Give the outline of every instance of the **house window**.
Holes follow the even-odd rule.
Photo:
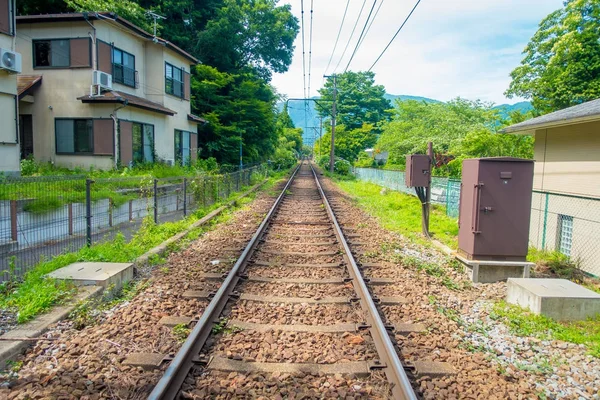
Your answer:
[[[191,158],[191,132],[184,131],[180,130],[175,130],[175,160],[177,164],[182,165],[189,165]]]
[[[132,136],[133,158],[134,163],[142,163],[146,162],[149,163],[154,162],[154,126],[149,124],[133,123],[132,126]]]
[[[169,63],[165,63],[165,89],[166,93],[182,98],[184,97],[183,69],[175,67]]]
[[[37,40],[33,42],[34,56],[34,67],[70,67],[70,39],[58,39],[56,40]]]
[[[55,121],[56,143],[56,154],[88,154],[93,152],[93,119],[58,119]]]
[[[0,32],[11,36],[15,35],[14,25],[15,5],[14,0],[2,1],[0,0]]]
[[[561,253],[569,257],[571,256],[572,243],[573,235],[573,217],[571,216],[559,214],[558,217],[558,243],[557,247],[560,252]]]
[[[113,48],[112,60],[113,82],[120,83],[132,87],[136,87],[135,56],[117,48]]]

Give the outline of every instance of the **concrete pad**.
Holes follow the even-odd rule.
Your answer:
[[[600,313],[600,294],[594,292],[570,281],[563,279],[518,279],[510,278],[507,285],[507,302],[528,308],[534,313],[544,315],[554,319],[567,321],[584,320]]]
[[[536,264],[525,261],[499,261],[477,260],[469,260],[457,254],[455,256],[465,267],[465,271],[471,280],[475,283],[493,283],[501,281],[505,281],[510,278],[529,278],[530,274],[530,269]]]
[[[69,265],[52,272],[47,276],[57,279],[68,280],[79,286],[100,286],[106,289],[118,290],[128,281],[133,278],[133,263],[117,263],[95,262],[82,262]]]

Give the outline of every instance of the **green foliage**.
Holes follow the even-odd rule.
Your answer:
[[[173,327],[172,331],[173,335],[179,343],[181,343],[185,342],[191,331],[187,324],[178,324]]]
[[[151,32],[153,28],[152,20],[146,17],[144,8],[138,3],[132,0],[64,0],[69,9],[79,12],[113,12],[122,17],[137,25],[148,32]]]
[[[276,98],[272,88],[262,80],[248,73],[240,74],[232,74],[218,71],[216,68],[205,65],[197,65],[191,87],[195,95],[191,103],[196,113],[204,116],[209,122],[199,128],[199,151],[201,158],[214,157],[221,163],[238,164],[240,140],[242,140],[244,163],[266,160],[274,151],[278,141],[275,119],[275,104]]]
[[[342,74],[337,75],[336,79],[337,87],[337,122],[350,130],[361,128],[365,124],[369,124],[373,126],[388,118],[386,111],[391,107],[391,103],[384,97],[385,93],[385,88],[381,85],[375,85],[374,81],[375,75],[373,72],[353,72],[349,71]],[[333,99],[333,79],[328,79],[323,88],[319,90],[323,104],[329,105]],[[330,109],[325,110],[319,107],[319,114],[325,118],[329,119],[330,115]]]
[[[231,73],[247,70],[252,71],[264,79],[269,80],[272,72],[282,73],[286,71],[291,63],[294,48],[293,43],[299,31],[298,20],[292,14],[290,5],[277,6],[277,0],[255,0],[250,2],[239,0],[224,0],[215,15],[198,35],[198,56],[205,64],[215,67],[224,72]]]
[[[460,176],[462,160],[466,158],[502,156],[533,158],[533,138],[526,136],[509,135],[496,133],[496,128],[509,122],[501,120],[497,110],[491,109],[491,104],[458,98],[446,103],[429,103],[411,100],[405,101],[397,101],[390,121],[382,126],[382,134],[376,144],[376,150],[389,151],[388,164],[404,169],[406,154],[425,153],[429,141],[433,141],[435,153],[455,156],[454,160],[434,171],[434,175]],[[515,118],[524,118],[519,114],[514,114]]]
[[[505,94],[510,97],[519,96],[532,99],[533,106],[544,113],[564,108],[600,97],[600,0],[566,0],[562,8],[555,11],[542,20],[537,31],[531,39],[523,52],[525,56],[520,65],[511,72],[512,81]]]
[[[532,336],[547,340],[551,339],[555,339],[578,344],[583,344],[587,346],[591,355],[600,358],[600,316],[586,321],[566,322],[562,323],[542,315],[535,314],[527,310],[515,305],[509,304],[504,301],[500,301],[494,305],[489,317],[502,322],[515,334],[521,336]]]
[[[346,160],[340,158],[336,158],[334,162],[334,173],[344,176],[350,176],[352,167],[350,163]],[[330,160],[329,156],[322,156],[316,160],[318,165],[326,172],[329,171],[329,166]]]
[[[385,195],[381,194],[382,188],[377,185],[360,181],[338,181],[338,186],[348,193],[355,197],[359,205],[376,218],[384,228],[397,232],[419,243],[425,243],[421,232],[421,205],[417,197],[389,190]],[[443,208],[433,205],[431,210],[430,229],[434,238],[446,244],[452,248],[456,248],[457,243],[458,227],[456,221],[446,216]]]
[[[343,125],[336,126],[335,139],[335,156],[352,161],[356,160],[361,152],[366,149],[373,146],[376,142],[375,130],[372,124],[364,124],[359,128],[349,130]],[[324,154],[329,154],[331,147],[331,133],[325,133],[315,144],[315,151]]]

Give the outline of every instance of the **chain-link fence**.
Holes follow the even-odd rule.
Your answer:
[[[225,174],[155,179],[151,177],[130,177],[87,179],[83,176],[39,177],[7,177],[0,184],[0,281],[21,276],[43,258],[47,259],[65,252],[76,251],[82,247],[103,240],[110,240],[120,231],[128,241],[139,228],[144,218],[150,217],[157,223],[179,220],[199,209],[206,208],[251,184],[259,176],[264,176],[265,166],[259,165],[243,170]]]
[[[533,191],[532,196],[532,208],[529,239],[530,246],[540,249],[559,252],[567,256],[585,271],[600,277],[600,199],[579,196]],[[440,177],[433,177],[432,182],[432,202],[445,206],[447,215],[454,218],[458,218],[460,195],[460,180],[456,179]],[[390,189],[410,194],[415,196],[414,188],[405,187],[404,172],[400,171],[365,168],[354,168],[354,174],[358,179],[371,182]]]

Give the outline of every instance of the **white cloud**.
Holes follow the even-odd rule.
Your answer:
[[[509,72],[519,64],[522,57],[521,53],[543,17],[562,6],[562,0],[422,0],[412,17],[374,69],[377,83],[385,86],[388,93],[418,95],[446,101],[457,96],[473,99],[477,98],[498,103],[518,101],[518,99],[507,100],[503,94],[510,82]],[[311,96],[322,86],[323,75],[332,51],[347,0],[318,0],[314,2],[311,83]],[[414,4],[413,1],[387,0],[349,68],[353,70],[365,70],[369,68],[396,31]],[[302,53],[301,36],[298,35],[293,62],[288,73],[274,75],[273,82],[279,92],[290,97],[303,97]],[[333,70],[346,44],[362,3],[360,0],[351,0],[346,22],[329,73]],[[368,0],[363,14],[346,54],[336,73],[344,70],[372,3]],[[307,83],[308,75],[310,12],[310,1],[306,0],[305,5],[305,48]],[[292,4],[293,13],[300,19],[300,0],[281,2]]]

